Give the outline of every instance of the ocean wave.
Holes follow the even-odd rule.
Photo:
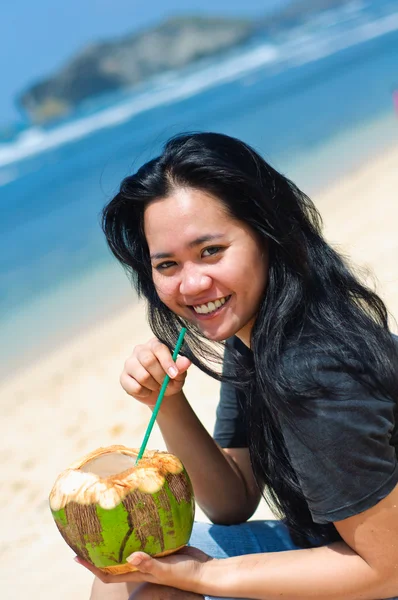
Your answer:
[[[262,45],[241,56],[223,64],[206,68],[195,74],[182,78],[170,78],[165,86],[161,89],[143,93],[124,103],[104,110],[55,128],[50,131],[44,131],[37,128],[28,130],[19,136],[17,141],[11,144],[0,145],[0,167],[23,159],[66,143],[77,140],[103,128],[116,126],[125,122],[138,114],[156,107],[184,99],[194,95],[208,88],[237,78],[244,74],[275,61],[277,49],[269,45]]]
[[[290,50],[292,51],[291,64],[296,66],[320,59],[345,49],[379,37],[397,30],[398,28],[398,12],[381,18],[376,21],[371,21],[364,23],[352,30],[348,31],[346,30],[329,33],[328,37],[320,36],[312,36],[304,35],[290,42]]]
[[[137,94],[129,100],[59,126],[49,131],[33,128],[22,133],[15,142],[0,145],[0,168],[33,156],[70,142],[76,141],[101,129],[117,126],[131,119],[136,115],[154,108],[182,100],[213,87],[241,78],[254,71],[270,66],[286,69],[318,60],[339,51],[375,38],[398,29],[398,13],[393,13],[374,20],[358,23],[347,31],[346,26],[341,30],[327,30],[293,36],[278,46],[267,43],[259,43],[256,47],[244,50],[233,56],[186,75],[172,74],[151,90]],[[0,187],[10,181],[0,169]]]

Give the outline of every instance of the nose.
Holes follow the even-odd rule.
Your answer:
[[[180,293],[185,296],[193,297],[210,288],[212,284],[212,280],[210,276],[206,274],[197,266],[192,264],[190,265],[185,265],[181,275],[180,288]]]

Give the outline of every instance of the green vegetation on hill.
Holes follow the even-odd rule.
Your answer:
[[[261,31],[271,35],[276,32],[296,25],[313,14],[347,4],[350,0],[294,0],[281,9],[257,20],[206,17],[202,16],[184,16],[171,18],[150,29],[136,32],[123,38],[92,44],[81,51],[57,72],[51,76],[30,86],[18,97],[17,102],[32,123],[41,124],[64,117],[75,111],[80,104],[89,98],[130,88],[152,77],[169,71],[181,69],[197,60],[229,49],[248,40],[257,32]]]
[[[90,97],[131,87],[149,78],[171,70],[183,68],[194,61],[232,47],[249,39],[253,34],[255,26],[251,21],[245,20],[199,17],[180,17],[165,21],[157,27],[117,40],[93,44],[83,50],[53,76],[33,85],[20,95],[18,102],[33,123],[41,123],[64,116],[73,111],[81,102]]]

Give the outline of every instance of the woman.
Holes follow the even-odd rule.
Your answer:
[[[179,136],[169,141],[162,154],[122,182],[120,191],[103,211],[103,229],[112,252],[130,273],[137,290],[148,301],[149,321],[156,338],[135,348],[122,373],[121,384],[129,395],[153,408],[165,373],[172,377],[157,420],[169,450],[180,458],[190,474],[197,501],[214,525],[195,524],[190,547],[170,557],[156,560],[138,552],[129,557],[139,572],[109,578],[82,561],[97,577],[91,598],[193,598],[203,596],[270,599],[376,599],[398,597],[398,488],[396,407],[398,398],[398,350],[387,324],[387,312],[381,300],[358,281],[341,258],[322,238],[319,215],[310,200],[290,181],[270,167],[250,146],[230,137],[210,132]],[[204,429],[182,393],[185,377],[191,362],[222,381],[214,439]],[[271,522],[248,522],[265,490],[283,520]],[[170,351],[183,324],[188,328],[182,352],[174,365]],[[216,363],[227,339],[222,376]]]

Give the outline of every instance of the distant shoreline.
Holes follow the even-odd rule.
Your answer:
[[[331,15],[344,22],[347,17],[345,10],[350,0],[291,0],[288,4],[254,18],[201,15],[185,15],[170,17],[156,26],[102,42],[94,42],[80,51],[51,75],[29,85],[16,98],[17,104],[27,116],[32,126],[51,123],[69,117],[85,102],[92,102],[104,95],[130,90],[136,86],[150,82],[152,78],[168,73],[177,72],[194,65],[203,59],[214,59],[249,42],[260,34],[271,42],[286,34],[311,23],[322,27],[322,20],[330,21]],[[391,30],[390,16],[394,22],[394,13],[383,12],[383,7],[378,7],[376,1],[356,8],[357,16],[362,12],[363,19],[385,21],[386,31]]]

